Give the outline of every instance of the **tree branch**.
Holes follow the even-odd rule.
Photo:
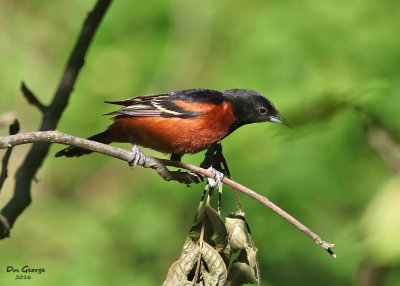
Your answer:
[[[40,102],[37,97],[33,94],[31,90],[28,89],[24,82],[22,82],[21,85],[21,91],[26,99],[29,103],[35,106],[43,113],[47,110],[47,107]]]
[[[12,149],[12,147],[8,147],[2,159],[2,167],[0,175],[0,192],[5,181],[8,176],[8,163],[11,155]],[[19,131],[19,124],[18,120],[14,120],[14,122],[10,125],[9,130],[9,134],[12,135],[17,134]]]
[[[93,9],[87,16],[85,20],[77,41],[68,60],[64,71],[52,101],[43,114],[40,130],[55,130],[59,120],[67,104],[74,85],[78,75],[84,63],[84,59],[92,39],[112,0],[98,0]],[[0,218],[2,221],[7,220],[7,224],[12,227],[16,219],[31,202],[31,183],[37,171],[40,167],[49,150],[50,143],[37,142],[33,144],[24,161],[16,173],[16,182],[13,196],[6,206],[1,211]],[[8,231],[4,224],[0,224],[0,238],[8,235]]]
[[[38,132],[24,133],[10,136],[0,137],[0,149],[8,148],[12,146],[37,142],[59,143],[84,148],[116,158],[130,163],[133,159],[133,153],[129,151],[112,146],[81,138],[65,134],[58,131],[42,131]],[[242,185],[228,178],[224,178],[222,182],[228,185],[255,199],[281,216],[312,239],[316,243],[326,250],[334,259],[336,256],[332,251],[334,245],[321,240],[321,238],[289,214],[280,208],[265,197]],[[147,168],[152,168],[162,177],[166,180],[176,180],[185,183],[189,183],[188,178],[189,173],[181,172],[171,172],[165,166],[171,166],[186,169],[210,178],[215,177],[212,172],[197,166],[181,162],[161,159],[148,156],[144,159],[141,159],[137,164]]]

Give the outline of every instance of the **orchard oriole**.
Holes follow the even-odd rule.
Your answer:
[[[209,89],[188,89],[161,94],[144,95],[120,101],[109,101],[105,103],[117,104],[125,107],[105,115],[115,115],[113,124],[105,131],[87,139],[107,144],[114,142],[127,142],[133,144],[133,150],[135,157],[132,163],[134,167],[140,159],[145,157],[136,144],[161,152],[172,154],[171,159],[179,161],[184,154],[191,153],[197,153],[206,149],[214,143],[218,142],[243,125],[259,122],[275,122],[283,124],[287,124],[270,100],[258,92],[246,89],[233,89],[221,91]],[[69,147],[56,153],[56,156],[73,157],[91,153],[92,151],[76,147]]]

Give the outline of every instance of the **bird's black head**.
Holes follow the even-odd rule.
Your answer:
[[[280,114],[271,101],[264,96],[260,93],[256,91],[245,89],[231,89],[223,91],[223,92],[227,99],[232,105],[233,110],[234,114],[237,119],[231,131],[233,131],[239,127],[247,124],[259,122],[275,122],[289,126],[287,122]]]

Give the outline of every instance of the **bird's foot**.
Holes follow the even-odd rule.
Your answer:
[[[221,172],[211,167],[206,170],[208,170],[212,172],[214,176],[214,178],[207,178],[209,184],[211,188],[215,187],[219,188],[219,187],[221,183],[224,178],[224,174]]]
[[[203,182],[204,178],[203,175],[197,173],[191,172],[187,174],[189,175],[189,176],[193,182],[194,183],[198,184],[199,183]]]
[[[132,147],[133,158],[129,163],[129,165],[133,168],[131,169],[135,168],[138,163],[139,162],[143,160],[144,162],[146,159],[146,157],[144,153],[134,144]]]

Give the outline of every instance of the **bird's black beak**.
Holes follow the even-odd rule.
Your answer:
[[[275,122],[283,125],[287,127],[292,128],[292,127],[286,119],[278,113],[277,115],[271,116],[268,118],[268,121],[273,122]]]

